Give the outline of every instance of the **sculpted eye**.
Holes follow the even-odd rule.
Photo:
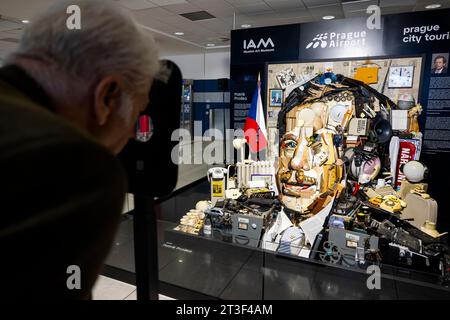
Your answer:
[[[285,141],[284,142],[284,146],[287,148],[294,148],[294,150],[297,146],[297,142],[294,140],[287,140]]]

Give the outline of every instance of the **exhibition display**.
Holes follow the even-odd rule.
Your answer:
[[[447,87],[448,77],[434,78],[429,61],[450,49],[448,39],[437,44],[413,47],[398,51],[387,28],[394,28],[409,33],[416,32],[414,28],[399,28],[412,15],[403,15],[394,22],[396,16],[385,16],[384,30],[368,30],[363,19],[350,19],[330,24],[316,23],[239,31],[231,53],[235,66],[234,127],[243,129],[245,139],[238,137],[234,141],[238,162],[211,169],[207,174],[212,196],[195,205],[180,220],[174,231],[199,237],[203,241],[219,238],[226,242],[279,256],[294,257],[304,261],[313,261],[354,270],[366,270],[369,265],[379,266],[382,271],[391,267],[417,271],[436,275],[443,286],[448,285],[450,278],[450,256],[446,225],[438,223],[440,215],[446,215],[446,211],[438,211],[438,205],[447,208],[446,201],[433,199],[440,187],[435,177],[430,178],[436,159],[430,159],[430,155],[442,152],[436,142],[440,139],[428,119],[438,113],[430,114],[430,105],[445,105],[448,98],[442,90],[436,98],[430,96]],[[281,33],[299,35],[298,61],[288,57],[293,50],[279,50],[280,45],[287,49],[289,40],[282,41]],[[266,39],[268,34],[272,42],[274,50],[260,50],[250,47],[248,39],[252,37]],[[448,23],[436,17],[438,26],[429,32],[444,31]],[[319,33],[329,35],[314,42],[302,40]],[[250,129],[258,131],[253,139],[246,133]],[[314,48],[324,55],[313,56]],[[244,93],[247,98],[247,106],[242,103]],[[442,107],[432,111],[441,112],[446,108]],[[344,25],[350,21],[353,28]],[[250,56],[261,61],[251,61]],[[339,27],[347,31],[339,33]],[[258,74],[264,75],[261,82]],[[244,50],[238,47],[244,43]]]
[[[211,235],[211,229],[229,235],[233,243],[289,255],[318,259],[324,262],[352,267],[366,267],[371,264],[400,266],[439,274],[444,285],[450,280],[448,244],[435,228],[437,217],[437,203],[426,193],[427,185],[424,181],[426,169],[419,161],[422,137],[417,124],[409,125],[402,131],[392,129],[392,113],[400,108],[392,100],[361,81],[334,74],[328,70],[292,90],[283,105],[279,114],[278,126],[280,130],[279,155],[276,162],[245,160],[227,168],[213,168],[208,173],[211,189],[209,206],[202,202],[184,216],[175,230],[195,234]],[[401,141],[414,147],[411,160],[402,154]],[[412,112],[406,119],[407,124],[417,121]],[[407,111],[420,106],[411,103]],[[353,129],[351,123],[358,122]],[[235,145],[242,148],[238,140]]]
[[[381,28],[369,28],[364,17],[360,18],[237,30],[232,30],[230,80],[230,126],[224,124],[225,129],[234,129],[234,136],[225,138],[223,163],[216,161],[202,169],[204,179],[186,186],[169,196],[158,199],[158,235],[159,283],[166,293],[176,297],[226,299],[383,299],[450,298],[450,254],[448,236],[450,225],[448,191],[450,152],[450,75],[435,70],[434,60],[446,61],[450,50],[450,38],[443,36],[450,32],[449,9],[432,13],[410,13],[381,16]],[[193,106],[194,119],[210,120],[213,100],[198,94],[197,103],[202,103],[200,112]],[[370,270],[379,270],[383,288],[375,291],[369,285]],[[134,266],[128,264],[124,269],[134,272]],[[224,97],[208,91],[208,97]]]

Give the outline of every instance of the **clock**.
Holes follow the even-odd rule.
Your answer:
[[[413,86],[414,72],[414,66],[395,66],[389,68],[389,72],[388,87],[391,88],[410,88]]]

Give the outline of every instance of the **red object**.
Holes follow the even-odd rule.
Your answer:
[[[400,171],[401,166],[405,164],[410,161],[415,160],[417,148],[415,143],[413,141],[401,140],[400,141],[400,148],[398,158],[396,174],[396,185],[397,189],[399,189],[402,181],[406,180],[406,178],[401,170]]]
[[[358,183],[355,185],[354,192],[353,190],[352,196],[356,196],[356,195],[360,188],[360,186]]]
[[[266,148],[268,143],[267,142],[267,132],[265,123],[265,119],[263,111],[261,95],[260,89],[260,85],[258,82],[257,88],[254,94],[249,112],[247,116],[244,128],[244,135],[250,148],[251,152],[256,153]]]
[[[267,147],[267,141],[264,135],[265,134],[260,133],[259,130],[259,125],[254,119],[247,117],[246,122],[244,127],[245,137],[249,146],[251,151],[254,152],[258,152],[262,150]]]
[[[150,131],[149,117],[145,115],[144,115],[139,118],[139,130],[137,130],[141,133],[146,133]]]

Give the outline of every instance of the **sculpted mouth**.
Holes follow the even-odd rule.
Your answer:
[[[314,186],[310,186],[304,185],[302,186],[285,183],[283,183],[282,190],[282,194],[287,195],[285,196],[302,197],[302,192],[304,192],[312,188],[314,188]]]
[[[289,190],[294,192],[298,192],[303,191],[313,186],[309,185],[305,185],[295,184],[287,183],[283,183],[284,187],[285,190]]]

